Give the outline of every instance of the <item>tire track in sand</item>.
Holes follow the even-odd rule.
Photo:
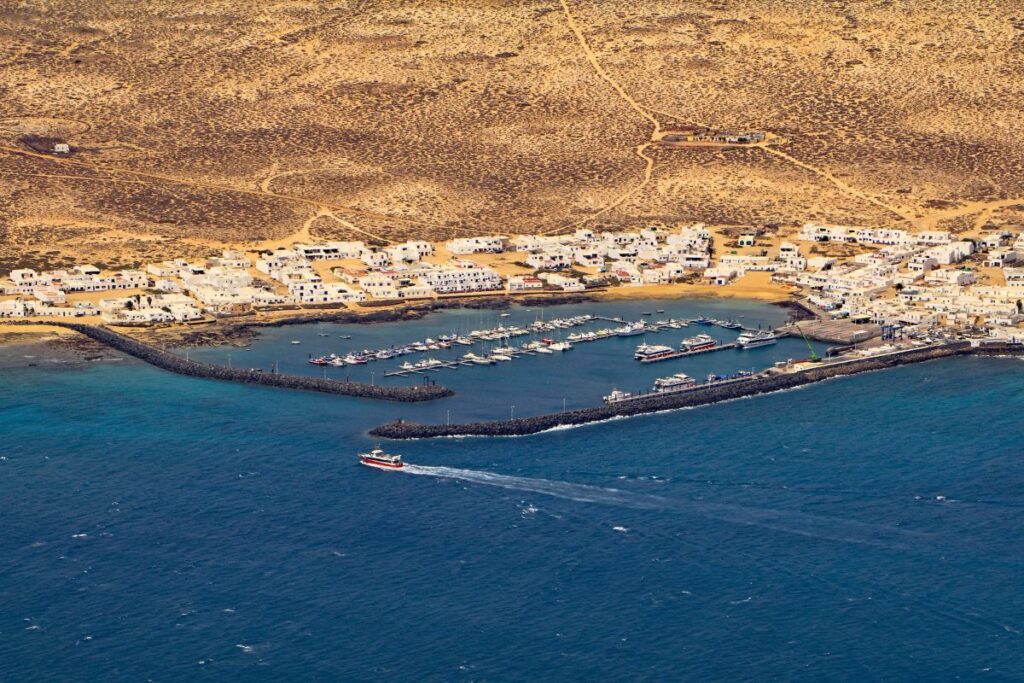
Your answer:
[[[578,42],[585,56],[600,78],[606,82],[637,114],[649,122],[653,126],[651,140],[661,133],[661,122],[645,107],[641,105],[625,91],[623,87],[604,69],[576,21],[568,5],[567,0],[559,0],[568,25]],[[541,234],[553,234],[566,229],[578,227],[598,217],[619,206],[648,185],[652,177],[655,164],[654,159],[645,153],[652,142],[648,141],[637,146],[633,152],[645,163],[640,184],[624,193],[607,205],[583,219],[566,226],[562,226],[545,231]]]
[[[347,206],[328,203],[306,198],[269,191],[236,187],[214,183],[188,179],[153,172],[106,166],[75,159],[63,158],[0,144],[0,152],[41,159],[62,165],[89,169],[105,174],[109,177],[96,179],[111,182],[124,182],[123,176],[127,175],[136,179],[146,179],[193,187],[215,192],[227,192],[259,197],[268,197],[280,200],[309,206],[316,210],[323,206],[333,211],[361,216],[384,222],[392,222],[401,224],[439,228],[443,226],[428,222],[393,216]],[[388,244],[392,241],[362,228],[354,228],[359,232]]]

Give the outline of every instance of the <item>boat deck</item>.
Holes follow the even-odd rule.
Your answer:
[[[671,354],[651,358],[639,359],[640,363],[647,364],[703,354],[718,351],[737,348],[737,343],[727,343],[703,349],[688,351],[677,351]]]

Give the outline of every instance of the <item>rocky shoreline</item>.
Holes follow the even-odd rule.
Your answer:
[[[796,372],[768,374],[741,381],[719,384],[684,392],[657,395],[589,408],[516,419],[462,424],[440,424],[428,425],[399,421],[382,425],[369,432],[374,437],[402,439],[467,436],[519,436],[533,434],[560,427],[586,424],[617,418],[711,404],[727,400],[773,392],[811,384],[830,378],[959,355],[995,355],[1024,353],[1024,345],[988,344],[973,347],[969,341],[958,341],[940,345],[818,366]]]

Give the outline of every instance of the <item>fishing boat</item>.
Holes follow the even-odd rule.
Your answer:
[[[361,464],[371,467],[388,470],[395,470],[405,468],[401,455],[395,454],[388,454],[379,448],[375,448],[369,452],[358,454]]]
[[[778,342],[778,336],[769,331],[758,331],[756,332],[750,332],[739,335],[736,341],[737,345],[742,349],[749,349],[774,344]]]

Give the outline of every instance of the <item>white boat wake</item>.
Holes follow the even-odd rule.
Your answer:
[[[424,466],[407,464],[401,471],[406,473],[458,480],[513,490],[531,492],[579,502],[645,509],[669,509],[674,507],[673,502],[661,497],[625,491],[617,489],[543,479],[522,477],[479,471],[445,467]]]
[[[897,549],[904,549],[929,544],[934,539],[931,535],[898,528],[788,510],[780,510],[684,499],[671,499],[660,496],[603,487],[537,478],[521,477],[475,470],[406,464],[400,472],[462,481],[513,490],[530,492],[578,502],[646,510],[662,510],[696,514],[706,518],[744,526],[752,526],[800,536]]]

